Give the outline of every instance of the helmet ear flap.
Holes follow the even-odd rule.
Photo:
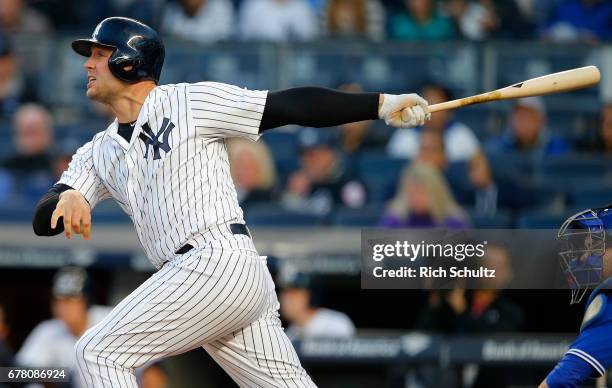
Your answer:
[[[131,58],[118,56],[117,58],[109,58],[109,64],[113,74],[120,79],[127,82],[131,82],[137,79],[138,74],[137,74],[142,62],[139,58]]]

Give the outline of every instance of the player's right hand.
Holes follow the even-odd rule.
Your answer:
[[[404,94],[398,95],[382,94],[382,102],[379,107],[379,118],[383,119],[386,124],[398,128],[409,128],[422,125],[432,116],[428,110],[428,102],[417,94]]]
[[[72,232],[83,235],[84,239],[89,240],[91,229],[91,209],[89,204],[83,195],[78,190],[68,190],[61,193],[59,197],[59,201],[51,217],[51,228],[55,230],[58,220],[63,217],[64,232],[68,240],[71,238]]]

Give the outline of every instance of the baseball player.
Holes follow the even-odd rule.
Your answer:
[[[320,127],[379,118],[396,127],[410,127],[423,124],[428,117],[427,102],[415,94],[397,95],[366,93],[351,94],[315,87],[298,88],[272,92],[248,90],[230,85],[210,82],[158,85],[164,58],[164,47],[156,32],[139,21],[113,16],[104,20],[96,27],[91,38],[75,40],[72,44],[74,51],[88,58],[84,65],[88,77],[87,96],[108,106],[117,119],[76,152],[68,169],[37,205],[33,225],[36,235],[57,235],[63,231],[69,240],[75,232],[88,240],[91,232],[91,211],[100,201],[112,197],[132,219],[139,240],[147,256],[158,271],[116,306],[104,320],[84,334],[75,346],[78,369],[89,387],[136,387],[134,368],[202,346],[241,387],[311,387],[315,385],[302,367],[280,324],[274,284],[265,264],[265,257],[259,256],[244,221],[231,178],[226,145],[226,138],[239,137],[257,140],[264,130],[288,124]]]
[[[559,230],[559,237],[567,241],[568,249],[561,253],[561,263],[572,290],[571,304],[580,302],[589,288],[595,287],[588,299],[579,335],[564,356],[541,384],[539,388],[577,388],[591,377],[603,376],[612,363],[612,215],[612,204],[604,208],[583,211],[567,219]]]
[[[54,318],[39,323],[30,334],[17,354],[16,360],[19,365],[30,367],[42,367],[63,366],[71,368],[77,367],[73,349],[79,337],[84,333],[87,328],[92,327],[99,322],[112,310],[109,306],[89,305],[87,273],[82,268],[72,267],[64,267],[55,274],[52,292],[53,296],[52,307]],[[86,388],[87,386],[78,374],[72,381],[72,386],[76,388]],[[42,387],[42,385],[30,385],[27,387]]]

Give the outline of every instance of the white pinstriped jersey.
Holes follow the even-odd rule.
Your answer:
[[[259,128],[268,91],[251,91],[230,85],[211,82],[158,86],[149,93],[142,107],[129,143],[118,134],[118,124],[116,120],[106,130],[95,135],[93,139],[79,149],[59,181],[80,191],[93,207],[102,200],[113,197],[132,220],[140,242],[152,263],[158,268],[166,261],[173,257],[176,250],[217,224],[244,222],[231,176],[225,138],[239,136],[257,140],[259,136]]]

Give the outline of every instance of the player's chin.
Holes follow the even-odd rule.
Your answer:
[[[86,95],[89,99],[93,100],[97,100],[96,101],[100,99],[100,95],[95,86],[90,86],[86,91]]]

